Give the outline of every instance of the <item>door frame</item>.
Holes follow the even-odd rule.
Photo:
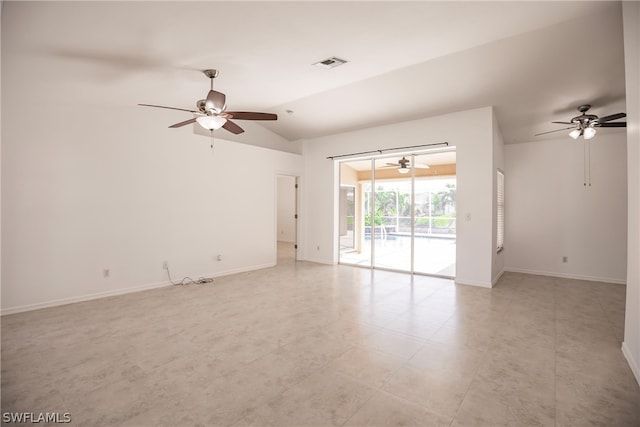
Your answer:
[[[335,228],[336,232],[338,264],[342,264],[364,268],[405,273],[415,275],[419,275],[451,279],[455,279],[455,277],[435,273],[415,272],[415,219],[416,215],[415,208],[415,194],[416,188],[415,183],[416,177],[415,172],[415,168],[411,168],[411,172],[408,177],[411,183],[411,227],[410,266],[409,270],[396,269],[388,267],[375,266],[375,240],[374,238],[375,226],[372,221],[372,235],[370,253],[370,258],[368,264],[346,263],[341,262],[341,257],[339,227]],[[338,165],[338,178],[336,187],[337,201],[340,200],[339,193],[342,186],[343,186],[341,177],[342,173],[340,164],[352,161],[371,161],[371,184],[372,192],[371,211],[371,218],[374,218],[375,206],[376,202],[375,191],[376,178],[375,169],[376,161],[381,159],[394,158],[398,156],[402,156],[411,157],[412,164],[415,163],[416,156],[435,154],[441,152],[451,151],[455,152],[458,151],[454,147],[443,150],[429,150],[423,151],[401,152],[390,154],[378,155],[362,157],[357,157],[335,161]],[[339,215],[339,205],[336,211]],[[457,173],[453,176],[457,177]],[[339,221],[339,217],[335,219]]]
[[[300,196],[299,192],[300,182],[300,176],[291,173],[281,172],[276,172],[274,180],[274,260],[274,265],[277,265],[278,236],[278,219],[279,215],[278,202],[279,193],[278,192],[278,183],[279,177],[288,177],[293,178],[294,184],[293,194],[294,202],[294,261],[300,261],[300,244],[299,240],[300,232]]]

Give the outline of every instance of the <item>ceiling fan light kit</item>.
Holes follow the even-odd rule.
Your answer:
[[[213,79],[219,75],[218,70],[212,69],[202,70],[206,77],[210,79],[210,89],[206,98],[196,102],[196,110],[192,110],[166,106],[147,104],[137,104],[142,106],[167,109],[190,112],[195,116],[191,119],[169,126],[169,128],[177,128],[193,123],[197,123],[205,129],[212,132],[222,128],[234,134],[239,134],[245,131],[230,119],[245,120],[277,120],[277,115],[272,113],[251,112],[239,111],[227,111],[226,94],[213,90]]]
[[[596,129],[593,127],[589,126],[583,130],[583,136],[585,140],[586,140],[590,139],[594,137],[596,133]]]
[[[196,119],[197,123],[205,129],[208,130],[217,130],[221,128],[228,121],[224,118],[219,116],[201,116]]]
[[[569,133],[570,138],[576,139],[580,136],[582,136],[586,140],[592,139],[595,135],[596,133],[596,129],[592,127],[587,127],[583,129],[577,128],[579,129],[575,129]]]
[[[582,135],[582,131],[579,129],[573,129],[569,134],[569,135],[571,138],[576,139],[581,135]]]

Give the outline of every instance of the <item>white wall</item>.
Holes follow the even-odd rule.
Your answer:
[[[295,177],[279,175],[277,178],[277,240],[287,242],[295,242],[296,236],[296,223],[295,219],[296,203]]]
[[[2,313],[16,311],[165,284],[167,279],[161,263],[168,260],[174,280],[185,276],[216,275],[274,265],[276,258],[275,249],[276,173],[302,174],[302,156],[217,139],[213,151],[208,138],[169,129],[154,111],[132,106],[109,109],[94,105],[90,115],[81,115],[81,106],[60,102],[38,118],[41,127],[33,128],[29,112],[33,104],[26,83],[15,74],[3,74],[2,180]],[[110,277],[102,277],[105,268],[110,269]],[[222,261],[215,261],[218,254],[223,256]]]
[[[506,225],[505,260],[506,270],[620,283],[625,283],[626,273],[627,194],[626,189],[626,138],[624,132],[610,133],[603,130],[591,141],[591,187],[584,187],[584,139],[574,140],[566,136],[553,140],[505,145],[506,168],[505,185]],[[568,263],[561,262],[563,255],[568,257]]]
[[[457,282],[462,283],[490,287],[492,283],[492,266],[493,196],[493,141],[492,108],[487,107],[457,113],[372,128],[304,141],[305,174],[307,183],[302,190],[305,194],[304,215],[306,219],[304,231],[305,240],[304,259],[325,263],[337,263],[338,252],[335,238],[337,231],[337,191],[338,167],[325,157],[363,151],[448,141],[457,151],[457,211],[459,219],[457,226]],[[468,213],[470,220],[466,220]]]
[[[625,68],[627,115],[628,201],[628,215],[627,284],[625,330],[625,335],[622,349],[639,383],[640,383],[640,227],[640,83],[640,3],[625,1],[623,5],[623,17],[625,52]]]

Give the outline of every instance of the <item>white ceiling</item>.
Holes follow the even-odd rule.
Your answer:
[[[572,1],[568,2],[302,2],[4,2],[2,14],[2,60],[23,64],[22,77],[32,79],[34,95],[78,106],[79,115],[93,106],[120,107],[146,103],[194,109],[196,100],[205,97],[210,84],[199,70],[217,67],[216,89],[227,94],[229,109],[276,112],[280,120],[263,125],[290,141],[490,105],[494,105],[507,144],[559,136],[533,137],[535,133],[556,129],[551,120],[570,120],[579,104],[592,103],[594,115],[606,115],[624,111],[624,70],[621,11],[619,2]],[[157,114],[160,127],[190,118],[189,113],[140,110],[140,114]],[[331,56],[347,59],[347,64],[329,71],[310,65]],[[600,130],[604,132],[621,132],[620,128]]]

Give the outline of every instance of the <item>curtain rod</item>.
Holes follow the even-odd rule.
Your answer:
[[[376,153],[379,154],[383,154],[384,152],[416,148],[420,148],[434,146],[438,146],[443,145],[447,146],[450,144],[447,142],[440,142],[442,143],[437,143],[417,145],[411,146],[390,148],[354,153],[339,155],[332,156],[328,156],[327,159],[333,160],[339,158],[357,156]]]

